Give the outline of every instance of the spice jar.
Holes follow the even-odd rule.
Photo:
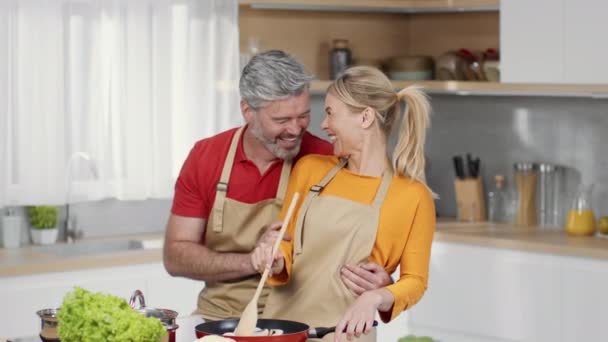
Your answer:
[[[333,47],[330,52],[330,79],[334,80],[352,64],[352,55],[351,51],[348,46],[348,40],[344,39],[334,39],[333,42]]]
[[[521,162],[514,165],[515,173],[515,180],[517,191],[517,196],[518,200],[515,224],[523,226],[533,226],[537,224],[536,192],[537,180],[537,175],[538,165],[533,163],[525,162]]]

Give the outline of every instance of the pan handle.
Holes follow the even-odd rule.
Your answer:
[[[321,327],[313,328],[309,329],[308,333],[308,337],[311,338],[322,338],[326,335],[335,332],[335,326],[327,328],[328,327]],[[378,323],[375,319],[372,326],[377,327]]]

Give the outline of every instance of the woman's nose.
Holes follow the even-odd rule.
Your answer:
[[[321,123],[320,127],[323,131],[324,130],[328,128],[327,120],[327,116],[326,116]]]

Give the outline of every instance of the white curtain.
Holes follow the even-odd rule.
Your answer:
[[[0,205],[65,204],[70,191],[70,202],[108,198],[129,199],[172,198],[174,182],[184,159],[195,141],[241,123],[238,102],[238,5],[236,0],[2,0],[0,8]],[[90,156],[91,162],[76,156]]]

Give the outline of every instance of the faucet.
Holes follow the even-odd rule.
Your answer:
[[[70,205],[72,194],[72,179],[73,175],[72,170],[74,162],[79,159],[85,160],[94,179],[98,179],[98,174],[96,164],[88,154],[84,152],[75,152],[70,157],[66,166],[66,180],[67,184],[66,199],[66,218],[64,224],[62,225],[63,231],[59,234],[62,238],[62,242],[72,243],[77,239],[83,238],[83,231],[78,229],[75,222],[70,216]]]

